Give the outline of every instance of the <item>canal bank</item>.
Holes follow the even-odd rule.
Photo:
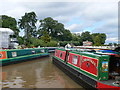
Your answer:
[[[59,69],[52,63],[52,59],[50,58],[54,55],[52,54],[51,53],[50,57],[44,57],[27,62],[23,62],[19,63],[6,66],[3,67],[2,70],[3,77],[1,78],[3,79],[2,82],[2,87],[5,88],[83,88],[71,79]]]

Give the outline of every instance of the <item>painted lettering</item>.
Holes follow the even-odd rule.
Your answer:
[[[83,58],[82,63],[87,61],[91,62],[95,67],[96,65],[96,63],[91,59],[84,59]]]

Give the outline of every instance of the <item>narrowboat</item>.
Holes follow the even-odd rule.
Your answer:
[[[49,55],[48,50],[47,48],[30,48],[28,49],[14,49],[0,50],[0,66],[10,64],[15,62],[24,61],[31,60],[31,59],[40,57],[44,56],[48,56]]]
[[[120,90],[120,53],[115,52],[109,53],[109,54],[105,52],[106,53],[99,53],[94,50],[88,50],[72,49],[63,49],[59,48],[55,50],[55,54],[52,58],[52,62],[62,70],[74,80],[79,84],[85,88],[88,89],[92,88],[93,89],[97,89],[99,90],[106,89],[104,90],[112,88],[114,90]]]

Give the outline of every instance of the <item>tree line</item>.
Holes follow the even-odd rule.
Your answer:
[[[80,34],[71,33],[70,30],[66,29],[64,25],[65,24],[60,23],[58,20],[54,20],[52,17],[48,17],[43,19],[38,19],[36,13],[34,12],[28,12],[30,13],[25,13],[17,22],[15,18],[6,15],[2,15],[2,21],[0,21],[1,24],[3,28],[9,28],[13,30],[14,31],[14,35],[11,35],[11,37],[16,38],[18,39],[18,43],[21,45],[24,45],[28,47],[31,47],[36,46],[34,47],[41,46],[57,46],[59,42],[60,46],[64,46],[68,43],[71,43],[75,45],[82,45],[82,42],[87,40],[92,42],[93,44],[93,45],[97,46],[104,45],[106,38],[106,34],[104,33],[91,33],[87,31],[83,32]],[[19,33],[23,30],[24,32],[24,36],[20,36]],[[37,22],[39,22],[39,24],[37,27]]]

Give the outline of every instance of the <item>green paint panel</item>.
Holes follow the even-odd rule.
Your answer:
[[[29,55],[17,57],[14,58],[4,59],[1,61],[0,60],[0,64],[3,63],[3,64],[12,62],[24,60],[28,60],[34,58],[41,57],[42,56],[46,56],[50,54],[46,53],[38,53],[40,54]]]
[[[100,57],[99,68],[98,66],[99,72],[99,76],[98,80],[108,80],[108,76],[109,70],[108,65],[109,67],[109,59],[110,57],[106,55],[107,56],[104,56]],[[105,63],[106,65],[104,68]]]
[[[63,49],[57,48],[57,50],[65,51],[67,50]]]
[[[88,76],[97,80],[108,80],[108,70],[109,72],[108,68],[104,69],[103,66],[105,64],[109,65],[109,55],[103,55],[96,53],[92,52],[94,53],[87,52],[83,52],[73,51],[69,51],[69,53],[80,54],[78,55],[85,56],[93,58],[98,59],[98,68],[97,66],[98,72],[98,76],[95,76],[89,73],[84,71],[85,70],[81,70],[80,68],[74,66],[74,65],[67,63],[69,66],[75,68],[77,70],[78,70],[86,75],[88,75]],[[54,56],[55,58],[63,62],[65,62],[59,58]],[[64,49],[56,49],[59,50],[66,51]]]
[[[23,60],[27,59],[36,58],[41,56],[45,56],[49,55],[48,50],[47,48],[35,48],[31,49],[17,49],[7,50],[3,50],[1,51],[6,51],[7,53],[7,57],[9,58],[0,60],[0,64],[2,64],[3,62],[3,64],[11,62]]]
[[[47,49],[45,48],[41,48],[39,49],[22,49],[12,50],[8,50],[7,53],[7,57],[10,58],[21,56],[29,55],[33,54],[42,53],[42,52],[44,49],[46,53],[47,51]],[[13,55],[16,54],[15,56]]]

